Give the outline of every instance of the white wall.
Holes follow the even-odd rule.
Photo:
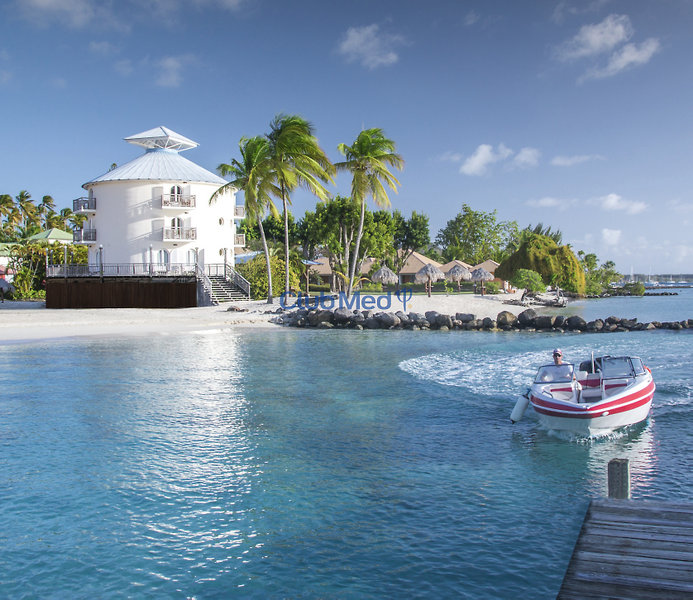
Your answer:
[[[234,217],[235,193],[226,193],[210,205],[209,199],[218,188],[219,184],[155,181],[105,181],[88,185],[96,200],[96,211],[84,225],[85,229],[96,228],[96,242],[89,245],[89,263],[97,264],[99,247],[103,245],[103,259],[105,264],[122,263],[148,263],[150,244],[155,264],[162,249],[170,252],[170,263],[189,263],[190,250],[199,249],[200,263],[223,262],[223,249],[227,248],[227,262],[234,264],[234,243],[235,228]],[[196,208],[161,208],[161,194],[169,194],[174,185],[181,186],[184,195],[192,194],[196,196]],[[184,226],[197,228],[196,240],[163,241],[163,228],[170,227],[173,218],[179,218]]]

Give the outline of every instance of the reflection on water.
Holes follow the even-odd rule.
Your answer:
[[[679,334],[545,335],[440,332],[330,332],[273,330],[42,343],[0,347],[0,373],[12,373],[0,398],[0,513],[4,535],[0,558],[4,596],[76,596],[227,597],[239,589],[244,597],[370,597],[449,596],[475,598],[555,597],[590,497],[605,494],[607,462],[616,457],[630,458],[634,498],[689,499],[693,337]],[[513,427],[508,414],[540,364],[550,361],[552,347],[560,344],[567,359],[576,362],[594,352],[613,355],[637,352],[653,370],[658,387],[650,421],[600,439],[568,439],[541,429],[531,414]],[[40,377],[29,366],[44,364]]]

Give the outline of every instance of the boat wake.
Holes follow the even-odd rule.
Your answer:
[[[477,395],[500,397],[514,400],[518,394],[525,390],[535,371],[534,365],[542,361],[546,361],[546,351],[500,354],[496,350],[492,356],[478,351],[460,351],[448,353],[436,353],[405,360],[399,363],[399,368],[419,380],[446,386],[458,387]]]

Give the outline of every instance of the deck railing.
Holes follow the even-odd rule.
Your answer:
[[[162,195],[162,196],[162,208],[196,208],[196,195],[165,194]]]
[[[176,228],[163,228],[163,241],[193,240],[197,239],[197,228],[174,227]]]
[[[80,197],[80,198],[73,200],[73,213],[87,212],[91,212],[96,211],[96,198],[92,197]]]
[[[222,276],[240,289],[250,298],[250,283],[231,266],[227,263],[215,263],[205,265],[205,273],[209,276]]]
[[[245,206],[243,205],[236,205],[234,208],[234,217],[238,219],[241,219],[245,218]]]
[[[97,238],[97,233],[96,229],[80,229],[73,231],[73,243],[91,243],[96,242]]]
[[[195,264],[182,263],[178,264],[134,263],[107,263],[102,265],[98,264],[48,264],[46,268],[46,274],[48,278],[55,277],[161,277],[194,276],[196,268]]]

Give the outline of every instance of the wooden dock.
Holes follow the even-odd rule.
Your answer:
[[[693,505],[650,501],[620,500],[605,498],[591,501],[569,565],[557,598],[561,600],[606,598],[613,599],[669,599],[674,600],[693,599]]]

